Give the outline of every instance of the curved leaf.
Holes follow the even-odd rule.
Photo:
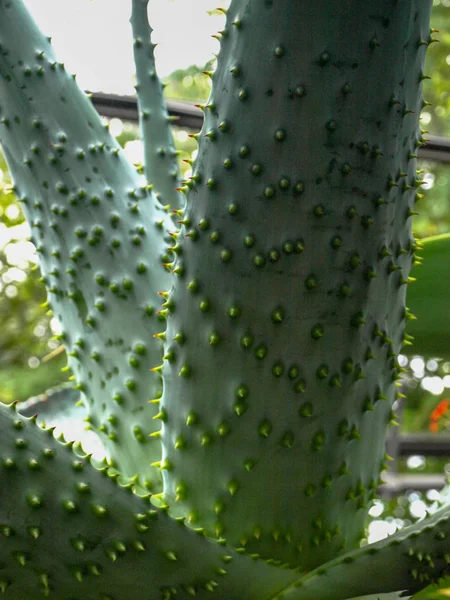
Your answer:
[[[75,454],[71,443],[63,445],[54,438],[52,430],[40,431],[32,421],[18,415],[14,409],[0,406],[0,543],[0,590],[10,600],[48,596],[56,599],[87,600],[154,600],[188,597],[195,594],[201,599],[215,589],[215,599],[226,600],[240,597],[245,588],[251,598],[269,598],[296,578],[295,573],[252,560],[204,537],[202,533],[188,528],[152,506],[148,497],[142,498],[132,493],[132,488],[119,487],[115,476],[106,468],[98,471],[90,464],[90,456]]]
[[[407,595],[418,591],[430,584],[439,581],[448,571],[450,563],[450,505],[441,509],[428,518],[402,530],[383,540],[348,553],[314,570],[284,590],[282,596],[284,600],[345,600],[371,594],[376,595],[391,592],[403,592]]]
[[[17,404],[17,411],[25,417],[37,416],[36,422],[41,426],[55,428],[55,437],[62,435],[66,441],[81,443],[84,451],[92,455],[96,460],[102,460],[106,454],[102,443],[98,435],[90,429],[86,422],[88,413],[85,407],[80,401],[80,392],[68,385],[64,385],[48,390],[42,394]]]
[[[161,452],[159,439],[147,435],[160,429],[160,423],[153,419],[160,409],[147,401],[160,395],[161,377],[151,370],[161,362],[162,350],[160,341],[154,337],[164,329],[157,311],[162,301],[158,293],[170,287],[170,276],[160,262],[166,254],[165,225],[170,219],[133,166],[127,160],[118,143],[108,132],[91,103],[64,65],[57,61],[49,39],[40,32],[21,0],[0,0],[0,139],[25,215],[31,226],[32,240],[36,246],[52,312],[60,324],[71,367],[89,412],[92,425],[102,436],[112,458],[125,477],[139,476],[143,487],[154,489],[161,481],[160,472],[150,464],[160,459]]]
[[[130,20],[133,33],[133,48],[137,82],[136,89],[138,100],[140,125],[144,150],[144,172],[158,198],[165,205],[169,203],[172,209],[179,209],[183,207],[183,195],[175,190],[181,183],[176,151],[170,125],[171,119],[168,114],[163,95],[163,87],[157,75],[154,57],[154,50],[156,46],[151,40],[152,29],[149,23],[147,9],[149,0],[132,0],[132,12]]]

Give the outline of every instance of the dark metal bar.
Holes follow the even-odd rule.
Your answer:
[[[406,474],[397,472],[398,462],[398,457],[405,457],[416,455],[427,457],[448,457],[450,460],[450,436],[439,436],[432,434],[423,433],[417,434],[402,434],[397,437],[392,439],[392,432],[388,438],[386,446],[388,454],[391,454],[390,450],[390,446],[395,445],[395,457],[394,468],[383,474],[383,479],[385,483],[379,487],[379,492],[382,498],[389,498],[404,493],[409,490],[424,491],[431,489],[435,489],[440,490],[447,482],[445,474]]]
[[[430,135],[427,143],[419,149],[418,155],[421,159],[441,162],[450,163],[450,139],[444,137],[432,136]]]
[[[91,95],[91,99],[95,107],[100,114],[111,118],[115,117],[121,119],[134,122],[138,122],[137,100],[135,96],[121,96],[113,94],[97,93],[86,92]],[[203,122],[203,115],[202,111],[191,103],[176,101],[167,101],[169,116],[177,118],[174,122],[177,126],[195,130],[200,130]]]
[[[447,481],[445,475],[433,474],[396,474],[384,473],[382,477],[385,483],[380,486],[378,490],[381,496],[385,498],[396,496],[408,491],[426,491],[432,489],[440,490],[446,485]]]
[[[404,434],[399,436],[398,441],[398,452],[401,457],[415,455],[441,457],[450,457],[450,436],[447,435],[443,436],[436,435],[434,434],[421,433],[417,434]]]
[[[97,110],[101,115],[112,118],[114,117],[125,120],[134,122],[138,122],[137,100],[135,96],[122,96],[114,94],[98,93],[90,93],[92,101]],[[172,101],[168,100],[167,104],[169,115],[176,118],[175,125],[197,131],[201,129],[203,121],[203,112],[190,102]],[[435,136],[429,136],[429,140],[426,145],[421,147],[418,154],[421,159],[450,163],[450,138],[439,137]]]

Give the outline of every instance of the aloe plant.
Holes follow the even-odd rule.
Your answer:
[[[132,0],[131,14],[141,128],[145,150],[145,179],[131,166],[75,80],[55,58],[50,41],[36,27],[21,0],[0,0],[0,139],[38,252],[50,308],[62,324],[62,337],[91,428],[102,437],[109,458],[99,465],[78,444],[54,438],[53,429],[4,406],[0,412],[0,591],[7,599],[140,600],[198,597],[259,600],[339,600],[386,592],[414,593],[444,576],[450,563],[449,508],[378,543],[361,547],[365,518],[385,463],[384,444],[401,371],[397,361],[410,315],[404,301],[417,245],[409,229],[421,182],[416,173],[416,149],[424,142],[418,126],[425,50],[430,44],[430,0],[348,0],[232,0],[222,33],[220,53],[191,177],[181,181],[160,82],[156,75],[146,0]]]

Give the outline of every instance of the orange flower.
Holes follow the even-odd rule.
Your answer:
[[[438,404],[431,413],[429,427],[430,431],[436,432],[439,430],[438,421],[448,412],[450,405],[450,399],[442,399]]]
[[[435,408],[431,414],[431,420],[436,421],[440,419],[448,410],[449,409],[450,401],[447,399],[443,399]]]
[[[450,402],[448,399],[444,399],[439,403],[438,407],[440,408],[442,414],[446,412],[449,408],[450,404]]]

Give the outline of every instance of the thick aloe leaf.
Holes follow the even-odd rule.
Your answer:
[[[161,390],[160,375],[150,370],[161,362],[161,342],[153,337],[164,329],[158,310],[161,304],[159,293],[170,286],[170,276],[161,263],[169,260],[166,250],[166,225],[173,228],[173,223],[106,128],[89,100],[62,63],[56,60],[50,40],[39,31],[21,0],[0,0],[0,139],[14,182],[15,190],[31,228],[48,294],[49,306],[61,324],[69,361],[90,416],[92,426],[102,437],[114,462],[126,479],[138,476],[142,486],[155,490],[161,479],[159,471],[150,465],[160,458],[160,441],[147,435],[161,428],[154,418],[160,409],[148,401],[157,397]]]
[[[326,0],[273,1],[243,0],[230,5],[193,173],[177,262],[181,270],[167,303],[168,317],[162,420],[164,492],[174,514],[183,514],[215,535],[256,553],[310,569],[360,544],[367,507],[377,486],[384,455],[384,439],[399,376],[396,358],[401,349],[406,318],[405,295],[415,246],[410,227],[417,187],[415,154],[421,138],[417,120],[422,106],[420,82],[429,32],[430,2],[363,1],[355,11],[343,10],[342,2]]]
[[[85,452],[100,460],[106,456],[104,447],[98,435],[91,430],[87,422],[88,418],[87,410],[80,401],[80,392],[69,385],[65,385],[48,390],[42,394],[17,404],[17,411],[25,417],[31,417],[36,415],[36,422],[41,426],[55,428],[54,435],[58,438],[61,434],[67,442],[80,442]]]
[[[152,30],[148,18],[148,0],[132,0],[132,12],[130,22],[132,27],[134,56],[137,82],[136,89],[138,100],[140,125],[144,150],[144,172],[146,177],[151,184],[156,195],[163,205],[170,204],[171,209],[180,209],[184,204],[184,196],[175,189],[181,185],[179,166],[172,133],[170,125],[171,119],[168,114],[163,95],[163,87],[157,75],[154,54],[155,45],[151,39]]]
[[[187,598],[192,594],[204,599],[215,589],[214,599],[227,600],[240,597],[244,588],[252,598],[269,599],[297,577],[295,573],[258,562],[229,550],[169,517],[163,511],[155,510],[148,498],[141,498],[132,493],[132,488],[122,488],[107,468],[97,472],[91,465],[89,456],[74,453],[72,443],[63,445],[54,438],[52,430],[42,431],[30,420],[20,416],[14,409],[0,406],[0,543],[0,591],[9,600],[21,600],[48,596],[57,600],[151,600]]]
[[[346,554],[323,565],[301,578],[287,589],[283,591],[283,600],[346,600],[355,596],[374,595],[393,592],[403,592],[408,596],[441,579],[448,571],[450,563],[450,507],[446,506],[424,520],[400,531],[386,539]]]

